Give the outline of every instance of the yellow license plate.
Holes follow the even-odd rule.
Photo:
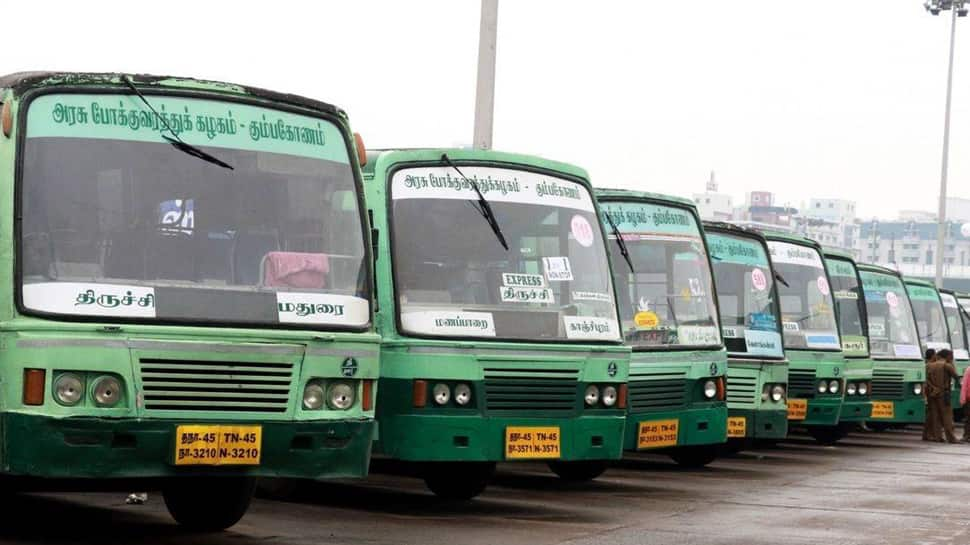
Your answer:
[[[558,459],[561,455],[560,427],[519,427],[511,426],[506,428],[505,441],[505,451],[507,459]]]
[[[262,427],[257,425],[179,425],[176,430],[175,451],[175,465],[259,465],[261,454],[261,441]]]
[[[730,438],[742,438],[746,437],[746,417],[729,417],[727,424],[727,436]]]
[[[807,400],[803,399],[788,399],[787,403],[788,409],[788,420],[802,420],[806,419],[807,413]]]
[[[889,419],[894,418],[894,402],[890,401],[874,401],[872,404],[872,418],[880,418]]]
[[[646,449],[676,446],[678,442],[679,419],[670,419],[668,420],[661,420],[640,422],[638,426],[638,449]]]

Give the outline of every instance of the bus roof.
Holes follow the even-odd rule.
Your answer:
[[[621,200],[625,199],[634,200],[646,200],[657,201],[696,210],[694,202],[689,199],[670,195],[632,190],[613,188],[595,188],[595,194],[597,199],[610,200]]]
[[[852,261],[855,265],[856,263],[854,256],[849,252],[839,249],[828,247],[823,247],[823,253],[826,258],[835,258],[847,260]]]
[[[933,283],[920,279],[907,277],[903,277],[904,282],[911,285],[931,288],[934,290],[939,291]]]
[[[129,89],[123,78],[129,78],[142,89],[155,87],[174,91],[181,90],[208,91],[243,96],[250,96],[346,116],[346,112],[331,104],[293,94],[281,93],[260,88],[224,82],[183,77],[140,74],[36,71],[12,73],[0,77],[0,89],[10,89],[18,96],[32,89],[46,87],[76,87],[77,86]]]
[[[508,165],[528,166],[550,170],[566,174],[581,179],[585,185],[590,186],[587,170],[575,165],[530,155],[489,150],[462,148],[415,148],[413,149],[380,149],[367,151],[367,163],[363,167],[364,177],[373,178],[377,172],[385,172],[391,165],[410,162],[441,162],[441,154],[447,154],[452,161],[479,161],[496,163],[500,167],[502,162]]]
[[[857,263],[857,267],[860,271],[865,271],[875,273],[880,273],[889,275],[894,276],[898,278],[903,279],[902,275],[897,271],[886,267],[870,263]]]
[[[765,243],[766,239],[760,231],[746,227],[736,225],[731,223],[716,221],[706,220],[702,222],[704,230],[719,231],[731,234],[755,239],[761,242]]]
[[[767,240],[772,241],[787,242],[795,244],[813,247],[821,253],[822,251],[822,247],[817,241],[795,234],[778,231],[757,229],[760,232],[764,235]]]

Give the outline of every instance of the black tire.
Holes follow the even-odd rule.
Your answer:
[[[752,442],[746,439],[730,439],[725,443],[718,446],[718,454],[721,456],[735,456],[744,450],[751,448]]]
[[[840,440],[844,438],[848,434],[848,430],[844,427],[840,426],[812,426],[807,428],[808,432],[819,444],[829,446],[836,444]]]
[[[879,432],[884,432],[890,429],[892,425],[891,423],[882,422],[878,422],[868,421],[867,426],[874,431]]]
[[[170,514],[180,525],[192,531],[205,532],[213,532],[225,530],[238,522],[247,511],[255,491],[256,479],[244,477],[199,477],[197,478],[178,478],[170,480],[163,488],[162,492],[165,504]]]
[[[491,480],[495,470],[495,462],[441,462],[427,464],[423,470],[423,477],[427,487],[437,496],[445,499],[456,500],[470,500],[483,492]]]
[[[679,466],[686,468],[700,468],[706,466],[715,460],[718,454],[719,444],[714,446],[692,447],[681,448],[671,453],[670,456]]]
[[[608,469],[608,461],[594,460],[592,461],[550,461],[548,464],[550,470],[564,480],[571,482],[584,482],[593,480],[602,475]]]

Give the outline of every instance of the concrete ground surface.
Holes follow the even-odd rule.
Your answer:
[[[970,446],[922,443],[918,429],[878,433],[858,432],[833,447],[820,446],[800,435],[775,447],[747,451],[698,470],[681,470],[660,455],[634,455],[591,484],[565,484],[539,464],[501,465],[494,484],[477,500],[458,504],[436,500],[417,479],[379,471],[365,481],[341,481],[307,486],[290,501],[257,500],[241,523],[224,533],[195,535],[184,532],[169,518],[160,496],[153,493],[145,505],[124,505],[125,494],[109,493],[16,495],[4,500],[0,522],[0,543],[33,544],[177,544],[181,545],[258,544],[432,544],[436,545],[647,544],[841,545],[856,544],[970,544]]]

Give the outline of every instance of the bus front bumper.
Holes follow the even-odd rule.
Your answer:
[[[727,425],[728,409],[725,403],[705,403],[706,406],[666,411],[629,413],[625,433],[624,449],[630,451],[645,451],[664,448],[712,445],[725,443],[727,439]],[[672,431],[676,431],[676,441],[674,437]]]
[[[898,424],[925,423],[925,403],[922,397],[913,396],[898,400],[885,401],[881,400],[873,400],[873,411],[871,417],[866,421],[875,423]]]
[[[789,427],[794,426],[834,426],[838,424],[843,401],[841,397],[834,397],[816,398],[808,399],[804,419],[789,419]]]
[[[783,409],[729,409],[729,418],[745,418],[745,434],[744,439],[770,440],[777,439],[784,439],[787,435],[788,428],[787,411]],[[730,439],[741,439],[741,437],[731,437]]]
[[[872,402],[868,398],[855,400],[848,398],[843,403],[839,419],[840,422],[847,422],[860,423],[869,420],[872,414]]]
[[[132,479],[202,475],[305,478],[363,477],[367,474],[372,442],[376,425],[373,420],[350,420],[263,422],[259,465],[174,465],[176,426],[191,424],[216,425],[249,425],[249,422],[182,421],[155,419],[57,418],[15,413],[0,415],[2,442],[1,473],[19,476],[64,479]]]
[[[536,459],[572,461],[591,460],[616,460],[622,456],[622,437],[625,419],[620,410],[611,415],[594,416],[586,415],[570,418],[515,416],[483,416],[478,412],[467,415],[432,415],[404,414],[382,417],[380,439],[374,450],[390,458],[413,462],[450,462],[455,461],[494,462]],[[506,440],[508,428],[558,428],[559,458],[522,455],[514,458],[506,455]]]

